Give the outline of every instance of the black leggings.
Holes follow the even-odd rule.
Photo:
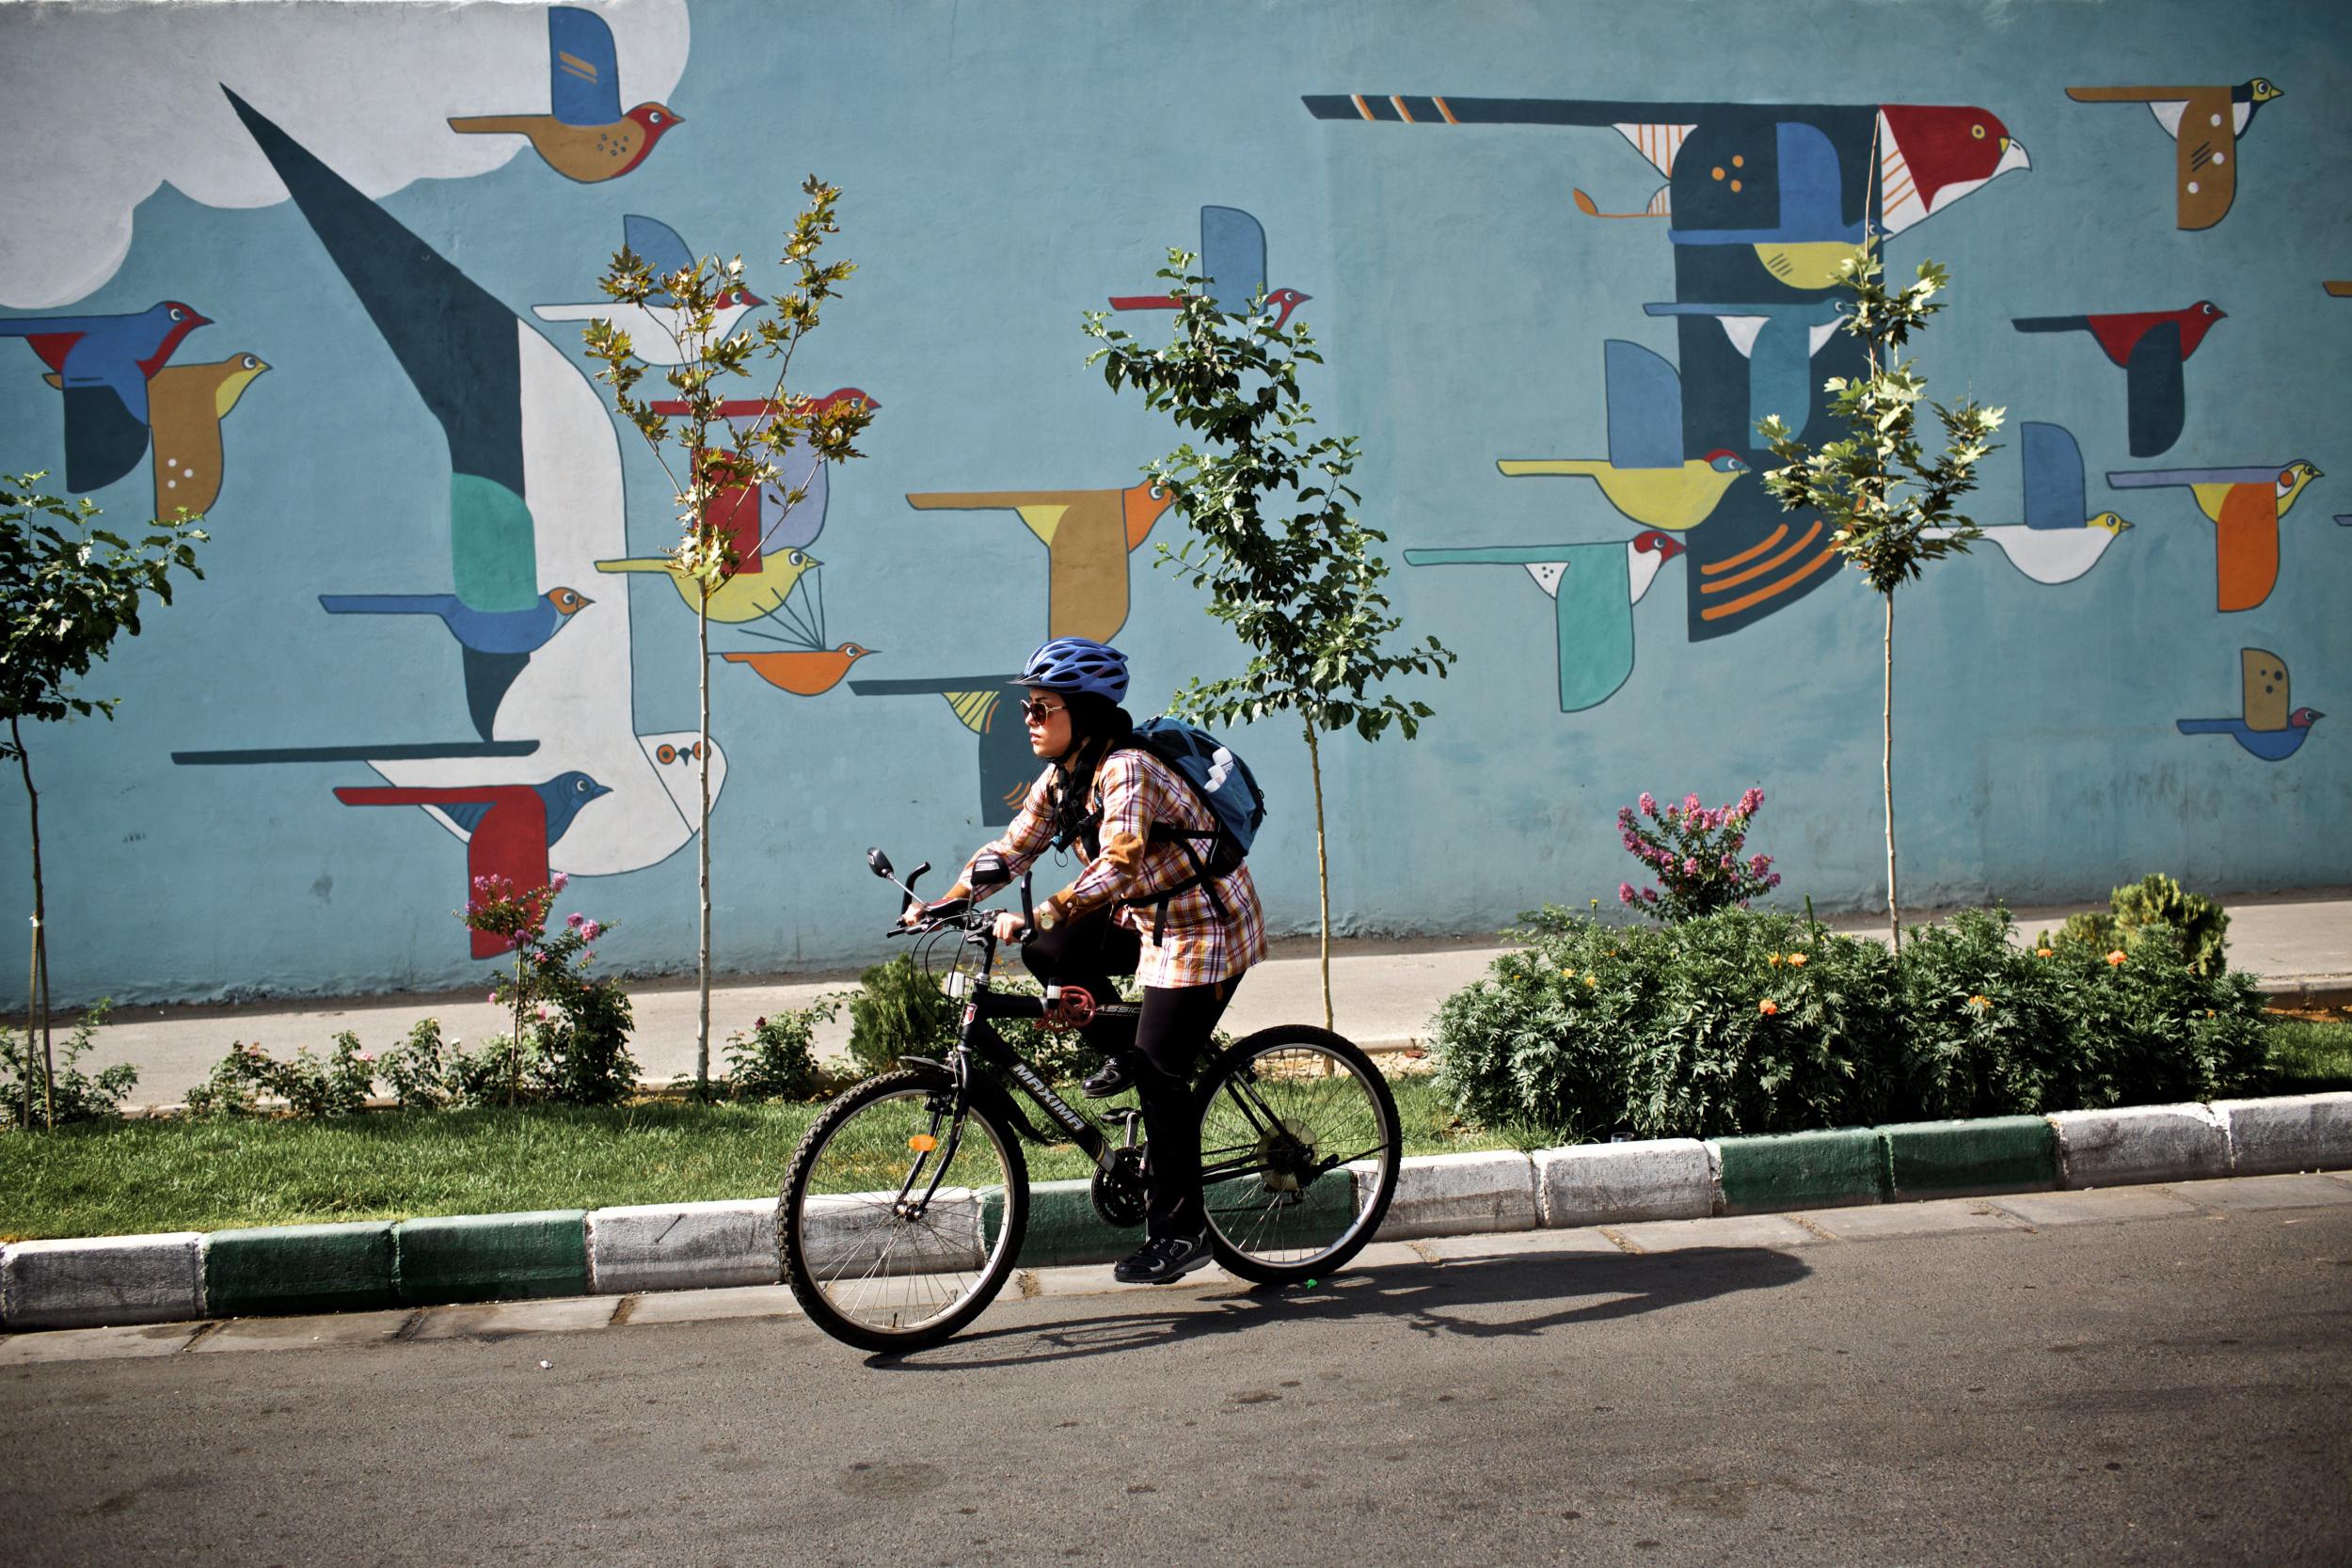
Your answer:
[[[1238,976],[1211,984],[1178,988],[1145,987],[1131,1065],[1150,1148],[1147,1236],[1154,1239],[1197,1236],[1207,1227],[1201,1188],[1199,1126],[1192,1081],[1194,1069],[1232,994]],[[1112,976],[1135,972],[1140,937],[1099,911],[1039,934],[1023,949],[1024,961],[1038,979],[1083,987],[1102,1002],[1116,998]],[[1088,1038],[1105,1053],[1118,1049],[1090,1028]]]

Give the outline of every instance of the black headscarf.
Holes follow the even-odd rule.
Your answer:
[[[1070,713],[1073,744],[1071,752],[1057,762],[1057,837],[1081,843],[1089,858],[1099,853],[1098,816],[1086,805],[1097,767],[1115,742],[1134,730],[1132,717],[1112,699],[1089,691],[1063,694]]]

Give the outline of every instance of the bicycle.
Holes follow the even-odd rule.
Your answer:
[[[820,1115],[799,1145],[780,1192],[776,1235],[782,1274],[811,1322],[836,1338],[867,1351],[909,1351],[939,1343],[969,1324],[993,1299],[1016,1267],[1028,1219],[1029,1178],[1023,1144],[1072,1144],[1091,1162],[1093,1208],[1107,1224],[1129,1228],[1144,1223],[1150,1145],[1136,1142],[1138,1110],[1106,1113],[1124,1126],[1121,1137],[1063,1099],[993,1027],[998,1021],[1039,1021],[1053,1029],[1124,1022],[1131,1041],[1139,1006],[1097,1002],[1076,987],[1047,986],[1041,997],[994,989],[994,917],[977,904],[1009,878],[967,898],[925,907],[921,920],[892,934],[955,935],[959,958],[943,984],[963,1005],[958,1037],[944,1060],[903,1057],[899,1069],[851,1085]],[[1377,1230],[1396,1189],[1402,1142],[1398,1113],[1384,1076],[1361,1049],[1337,1034],[1308,1025],[1275,1025],[1217,1051],[1199,1081],[1203,1184],[1215,1260],[1231,1274],[1263,1285],[1293,1285],[1327,1276],[1351,1259]],[[901,891],[903,917],[928,862],[899,882],[881,849],[867,850],[868,866]],[[1042,1114],[1044,1127],[1031,1122],[1013,1089]],[[1034,912],[1026,877],[1021,887],[1025,917]]]

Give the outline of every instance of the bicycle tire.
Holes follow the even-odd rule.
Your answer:
[[[939,1343],[963,1328],[991,1303],[1013,1271],[1025,1230],[1029,1191],[1025,1158],[1017,1135],[983,1104],[967,1105],[960,1131],[949,1115],[954,1079],[944,1070],[919,1067],[882,1075],[853,1085],[832,1103],[804,1134],[789,1166],[778,1199],[776,1243],[782,1275],[811,1323],[837,1339],[870,1352],[910,1351]],[[900,1191],[933,1191],[933,1203],[916,1217],[893,1207]],[[940,1149],[949,1162],[932,1189],[928,1160]]]
[[[1334,1033],[1306,1025],[1283,1025],[1254,1033],[1217,1054],[1205,1076],[1200,1098],[1206,1205],[1215,1260],[1231,1274],[1263,1284],[1293,1284],[1328,1275],[1353,1259],[1377,1230],[1394,1196],[1403,1148],[1400,1118],[1386,1079],[1359,1047]],[[1341,1069],[1328,1077],[1306,1070],[1320,1061]]]

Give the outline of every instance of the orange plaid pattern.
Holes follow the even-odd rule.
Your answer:
[[[1267,955],[1263,909],[1248,866],[1170,895],[1163,921],[1156,894],[1194,874],[1182,843],[1151,840],[1153,823],[1207,831],[1216,820],[1189,785],[1166,764],[1139,748],[1114,751],[1097,768],[1087,806],[1101,810],[1099,849],[1071,884],[1046,900],[1059,917],[1087,913],[1126,900],[1112,917],[1145,937],[1136,976],[1143,986],[1172,988],[1201,985],[1232,978]],[[1049,767],[1033,784],[1018,816],[1003,835],[975,854],[996,852],[1017,877],[1054,843],[1054,768]],[[1208,893],[1212,886],[1226,911],[1221,918]],[[958,884],[968,887],[972,865],[967,862]],[[1207,842],[1196,841],[1195,848],[1205,855]]]

